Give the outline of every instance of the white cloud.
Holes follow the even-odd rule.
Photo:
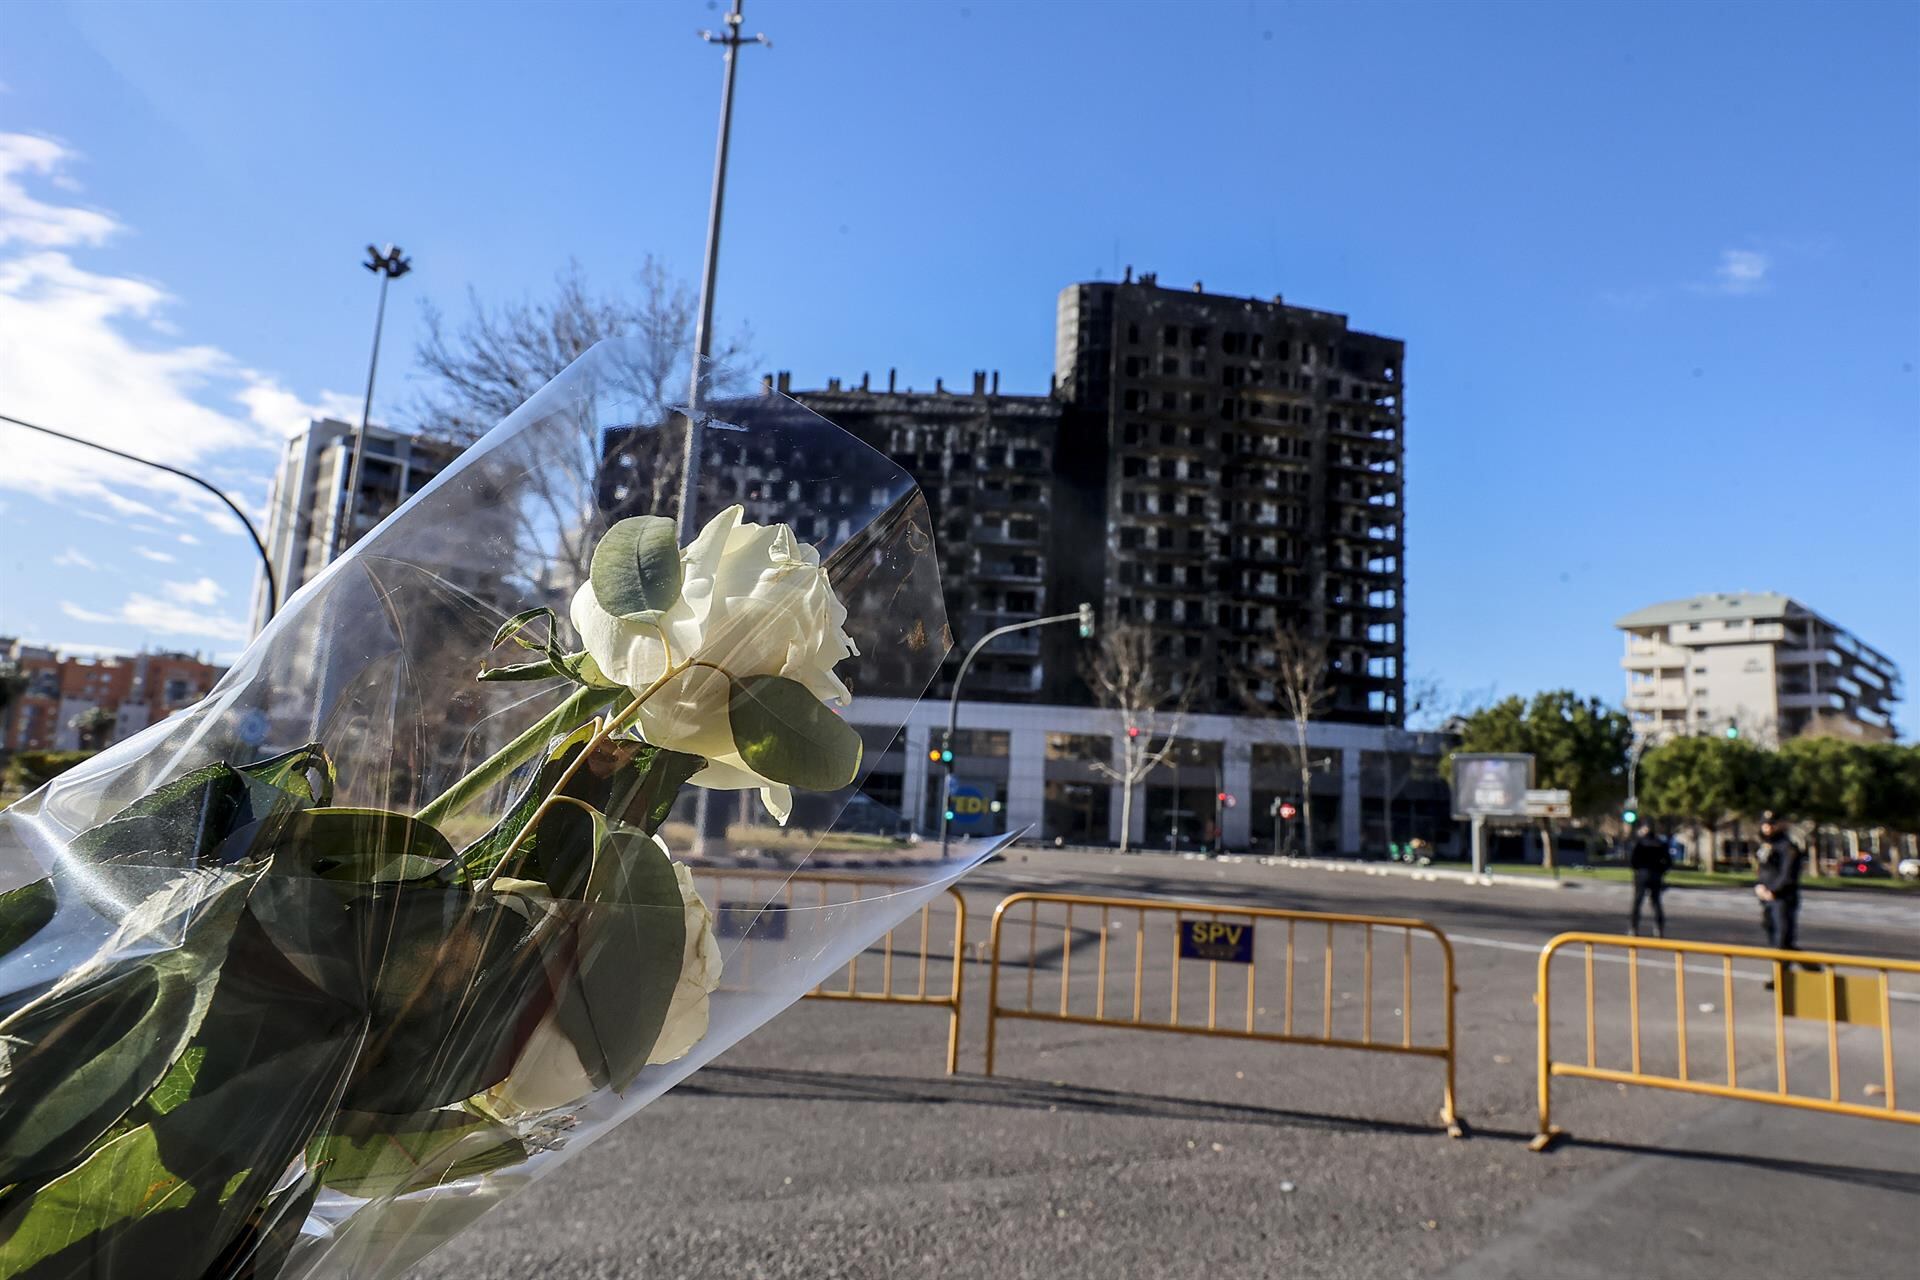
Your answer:
[[[175,563],[176,557],[172,554],[142,546],[136,545],[131,548],[134,553],[150,561],[158,563]]]
[[[99,567],[94,561],[76,548],[69,547],[61,554],[53,558],[52,563],[57,566],[95,570]]]
[[[60,603],[60,611],[73,620],[92,624],[129,626],[150,634],[190,636],[243,644],[250,636],[250,628],[243,618],[206,611],[225,594],[211,579],[204,578],[191,583],[170,582],[162,585],[166,599],[134,592],[116,611],[92,610],[65,600]]]
[[[50,203],[29,192],[28,182],[57,190],[76,155],[57,141],[28,135],[0,133],[0,381],[10,414],[175,466],[204,465],[209,456],[240,450],[253,477],[265,472],[280,441],[311,417],[352,399],[332,393],[309,405],[272,378],[211,345],[182,342],[172,334],[163,313],[173,299],[152,281],[89,271],[67,252],[97,246],[124,229],[113,217],[72,203]],[[0,487],[30,492],[81,513],[90,509],[175,523],[181,515],[231,525],[231,517],[208,495],[164,475],[53,439],[6,428],[7,467],[0,469]]]
[[[162,586],[167,596],[180,603],[207,606],[215,605],[225,594],[225,590],[211,577],[202,577],[192,582],[169,581]]]
[[[182,544],[191,546],[194,545],[200,545],[200,539],[189,533],[180,533],[177,540]]]
[[[1711,291],[1731,295],[1746,295],[1764,291],[1768,286],[1768,278],[1772,265],[1772,256],[1762,251],[1750,249],[1725,249],[1721,253]]]
[[[90,210],[45,204],[29,194],[20,180],[25,174],[52,179],[72,153],[53,140],[28,135],[0,135],[0,248],[16,242],[46,248],[84,244],[97,245],[121,228],[109,215]]]

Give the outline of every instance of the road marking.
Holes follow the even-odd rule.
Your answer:
[[[1526,953],[1537,957],[1543,946],[1500,939],[1448,933],[1447,937],[1452,943]],[[1771,977],[1770,970],[1753,970],[1736,967],[1733,972],[1736,978],[1755,982],[1764,981]],[[1629,957],[1604,949],[1595,949],[1594,958],[1604,963],[1629,964]],[[1666,969],[1675,967],[1672,962],[1650,955],[1640,961],[1646,967]],[[1893,991],[1889,993],[1891,1000],[1920,1003],[1920,993]],[[1702,964],[1708,958],[1702,956]]]

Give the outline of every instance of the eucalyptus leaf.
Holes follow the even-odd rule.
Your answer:
[[[0,957],[10,953],[33,937],[53,919],[57,909],[57,899],[50,879],[43,878],[0,894]]]
[[[324,1185],[345,1194],[367,1199],[383,1198],[483,1174],[525,1160],[527,1150],[509,1131],[493,1120],[460,1110],[439,1110],[416,1115],[394,1116],[342,1113],[324,1134],[309,1145],[308,1163],[320,1170]]]
[[[678,878],[665,851],[650,834],[596,817],[597,844],[587,893],[588,908],[570,912],[573,961],[555,1013],[559,1027],[573,1043],[582,1065],[595,1082],[623,1090],[645,1065],[663,1027],[684,961],[687,925]]]
[[[859,734],[800,683],[781,676],[761,675],[732,680],[729,712],[734,742],[747,766],[764,778],[813,791],[833,791],[850,784],[858,772],[864,746]]]
[[[596,546],[591,560],[590,579],[595,599],[608,613],[625,618],[667,610],[680,598],[684,579],[676,522],[666,517],[649,515],[628,518],[615,523]]]

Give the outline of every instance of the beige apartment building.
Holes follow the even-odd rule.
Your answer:
[[[1891,660],[1801,603],[1776,593],[1717,593],[1653,605],[1623,617],[1615,624],[1625,636],[1626,707],[1638,733],[1649,740],[1685,735],[1734,732],[1768,746],[1804,733],[1823,733],[1875,741],[1893,738],[1891,707],[1900,697],[1899,672]]]

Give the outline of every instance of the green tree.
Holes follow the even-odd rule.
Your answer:
[[[1713,735],[1672,739],[1646,753],[1640,765],[1640,800],[1647,813],[1687,821],[1694,829],[1703,867],[1713,870],[1720,827],[1747,818],[1754,818],[1767,809],[1787,809],[1790,791],[1780,757],[1743,739],[1733,740]],[[1697,838],[1703,826],[1709,838],[1703,842]]]

